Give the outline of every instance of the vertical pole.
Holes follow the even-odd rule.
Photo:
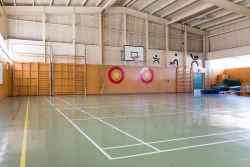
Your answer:
[[[203,36],[203,54],[207,53],[206,52],[206,36]]]
[[[187,58],[187,53],[188,49],[187,46],[188,48],[187,41],[188,43],[187,36],[188,33],[187,32],[187,28],[185,25],[184,28],[184,57],[183,61],[184,59],[183,63],[184,61],[183,65],[184,64],[183,68],[184,76],[184,82],[186,85],[187,79],[187,67],[186,69],[187,65],[187,60],[186,62]],[[188,86],[184,85],[184,92],[186,92],[187,94],[188,90],[187,87]]]
[[[74,12],[72,15],[72,38],[73,54],[73,59],[72,57],[73,61],[72,63],[73,65],[73,82],[74,88],[73,86],[73,91],[72,95],[73,94],[77,93],[75,91],[75,69],[76,53],[76,18],[75,9]]]
[[[37,82],[37,96],[39,96],[39,65],[38,56],[37,59],[37,69],[36,67],[37,73],[37,80],[36,78]]]
[[[84,55],[84,78],[85,92],[85,100],[86,102],[87,92],[87,55],[86,50],[86,46],[85,44]]]
[[[205,67],[205,62],[207,55],[206,57],[207,50],[206,46],[207,48],[206,44],[207,46],[206,41],[207,43],[206,38],[206,36],[203,36],[203,57],[204,55],[203,62],[203,67]]]
[[[187,62],[187,56],[188,52],[187,54],[188,50],[188,40],[187,35],[188,35],[187,31],[187,27],[185,25],[184,28],[184,65],[183,63],[184,67],[185,68],[186,68]]]
[[[206,55],[210,50],[210,46],[209,37],[207,36],[205,37],[206,45]],[[207,57],[206,56],[206,58],[207,58]]]
[[[53,57],[52,59],[53,55],[53,51],[52,48],[53,50],[52,45],[50,45],[50,60],[49,58],[50,62],[50,96],[53,96]]]
[[[70,65],[72,63],[73,65],[73,76],[75,76],[75,72],[74,68],[75,69],[76,53],[76,17],[75,10],[74,8],[74,13],[72,15],[72,38],[73,54],[73,59],[72,57],[73,61],[71,62],[70,61]],[[67,92],[74,94],[75,94],[75,81],[73,81],[74,87],[73,92],[72,90]]]
[[[14,79],[15,73],[15,61],[13,61],[12,72],[12,95],[15,96],[15,92],[14,88],[13,84],[14,86],[15,77]],[[11,43],[11,53],[13,57],[13,43]]]
[[[123,41],[124,45],[127,45],[127,15],[126,8],[124,8],[123,19]],[[125,66],[127,64],[125,60],[124,63]]]
[[[7,19],[8,15],[4,13],[3,18],[4,16],[4,34],[3,34],[5,38],[3,38],[7,40],[8,38],[8,28]]]
[[[209,48],[209,40],[207,39],[210,39],[206,36],[203,36],[203,52],[204,54],[203,67],[206,68],[207,52],[210,50],[208,50]],[[209,86],[208,87],[209,83],[209,71],[210,70],[206,69],[206,73],[204,75],[204,84],[205,88],[208,88]]]
[[[145,62],[146,66],[148,66],[148,62],[149,52],[149,25],[148,16],[147,14],[146,21],[146,32],[145,30],[146,34],[145,32],[146,40],[146,51]]]
[[[99,16],[99,43],[100,47],[101,59],[101,94],[104,94],[104,52],[103,37],[103,27],[104,15],[104,11],[102,11]]]
[[[46,15],[47,14],[43,13],[43,38],[42,36],[44,48],[45,64],[46,62]]]
[[[75,56],[76,56],[76,24],[75,26],[76,22],[76,15],[74,12],[72,15],[72,43],[74,51],[73,56]],[[74,57],[74,61],[75,61],[75,57]]]
[[[166,65],[164,66],[168,67],[169,52],[169,26],[170,25],[166,24],[166,50],[165,61]]]

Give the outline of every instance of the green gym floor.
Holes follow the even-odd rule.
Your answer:
[[[0,167],[250,167],[250,97],[239,97],[231,95],[220,95],[194,96],[190,94],[137,94],[135,95],[117,95],[95,96],[73,96],[37,97],[22,97],[6,98],[0,102]]]

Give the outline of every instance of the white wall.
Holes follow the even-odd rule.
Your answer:
[[[250,44],[249,46],[245,46],[236,48],[229,49],[217,51],[207,53],[207,59],[210,60],[223,58],[232,57],[239,56],[250,55]]]
[[[13,59],[16,61],[37,61],[42,62],[49,61],[49,59],[45,59],[44,54],[45,52],[43,44],[41,41],[21,40],[11,39],[8,40],[10,52],[13,53]],[[174,51],[170,51],[167,56],[165,50],[157,50],[149,49],[148,55],[145,55],[147,60],[147,65],[152,66],[156,66],[161,67],[166,66],[170,66],[170,62],[177,58],[180,66],[184,66],[183,61],[184,63],[184,52]],[[56,55],[62,58],[55,58],[53,62],[69,63],[73,63],[73,57],[69,57],[74,55],[74,45],[72,44],[53,42],[47,42],[46,54],[49,57],[50,54]],[[121,51],[124,47],[118,47],[104,46],[104,64],[109,65],[131,65],[142,66],[146,64],[143,62],[127,62],[121,61]],[[86,54],[87,64],[101,64],[101,55],[99,45],[92,45],[76,44],[76,56],[84,56],[86,48]],[[204,58],[204,54],[195,52],[189,52],[187,56],[187,62],[186,66],[190,67],[192,60],[190,55],[191,53],[195,56],[199,56],[199,59],[196,61],[199,63],[200,67],[204,66],[203,62]],[[155,55],[157,55],[159,59],[160,64],[156,63],[158,62],[153,63]],[[80,59],[76,59],[75,62],[84,63],[84,58]],[[48,46],[52,46],[52,50],[50,47]],[[177,53],[177,57],[174,55]],[[42,56],[38,58],[38,56]]]
[[[171,61],[172,62],[176,59],[178,60],[179,66],[184,66],[184,52],[174,51],[170,51],[168,55],[168,64],[169,66]],[[199,65],[200,68],[204,67],[204,63],[203,62],[204,58],[204,54],[202,53],[192,52],[188,52],[188,54],[186,58],[186,65],[187,67],[191,67],[191,64],[193,60],[192,59],[190,55],[191,54],[193,54],[193,56],[197,56],[200,58],[197,61]],[[177,55],[177,56],[174,55],[178,54]]]
[[[4,62],[8,61],[11,62],[10,59],[10,57],[11,59],[10,54],[7,47],[6,42],[0,32],[0,62]]]
[[[209,33],[209,43],[210,47],[209,48],[209,52],[207,55],[207,59],[210,60],[237,56],[250,55],[250,40],[249,36],[250,32],[250,19],[243,21],[213,30]]]
[[[229,49],[250,45],[250,40],[249,36],[250,32],[250,19],[243,21],[229,25],[213,30],[209,32],[209,36],[210,47],[209,51],[212,52]]]
[[[97,14],[70,14],[65,14],[61,15],[57,14],[45,14],[45,20],[42,14],[12,14],[8,15],[8,36],[9,47],[15,61],[32,61],[49,62],[49,55],[52,53],[51,48],[53,49],[53,55],[61,56],[53,59],[54,62],[69,63],[84,63],[84,58],[78,59],[75,57],[84,56],[86,51],[86,64],[102,64],[102,60],[100,46],[100,39],[99,35],[100,31],[100,16]],[[166,34],[166,27],[165,23],[154,23],[152,20],[148,22],[148,30],[146,24],[147,20],[126,14],[125,18],[123,13],[107,13],[104,18],[103,43],[104,41],[104,57],[103,64],[110,65],[130,65],[141,66],[145,65],[154,66],[169,66],[169,62],[172,54],[167,54],[166,38],[169,37],[169,49],[178,51],[181,56],[184,51],[184,35],[182,31],[170,26],[169,34]],[[145,62],[125,62],[121,61],[121,51],[124,44],[145,47]],[[188,52],[202,52],[203,47],[202,36],[200,36],[188,33]],[[155,62],[153,57],[156,55],[160,58],[159,63]],[[148,45],[146,45],[147,38],[146,40],[147,29],[148,31]],[[183,66],[183,61],[180,57],[180,66]],[[44,20],[47,24],[43,24]],[[189,55],[186,59],[189,60]],[[189,65],[188,60],[186,65]],[[47,57],[44,56],[45,53]]]

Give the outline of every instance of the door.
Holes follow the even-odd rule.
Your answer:
[[[165,74],[166,80],[165,78],[166,88],[166,92],[173,93],[177,92],[176,91],[176,68],[174,67],[167,67],[169,68],[165,68]]]
[[[204,89],[204,74],[202,73],[194,73],[194,90],[199,90]]]

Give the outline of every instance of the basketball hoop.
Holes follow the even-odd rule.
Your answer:
[[[137,64],[144,61],[144,47],[140,46],[136,46],[124,45],[124,50],[121,50],[121,61],[133,61]]]

